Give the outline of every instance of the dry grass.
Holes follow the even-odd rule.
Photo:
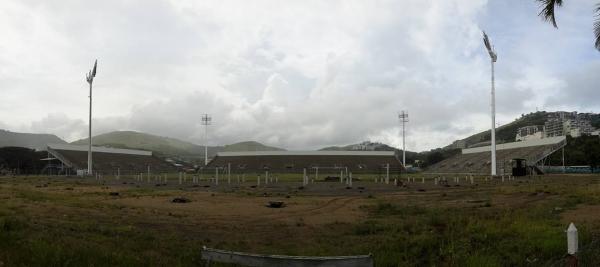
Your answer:
[[[314,183],[301,190],[298,183],[288,182],[253,188],[254,183],[233,186],[203,187],[208,183],[163,186],[126,180],[102,182],[72,178],[40,177],[0,178],[0,260],[4,265],[65,266],[105,265],[136,266],[176,265],[187,266],[200,264],[199,251],[202,245],[218,248],[263,253],[302,255],[345,255],[373,253],[378,266],[414,265],[470,266],[519,265],[542,265],[564,253],[564,230],[567,222],[574,221],[582,233],[581,240],[586,243],[592,238],[600,217],[600,176],[552,176],[539,179],[527,179],[502,183],[479,180],[473,185],[464,183],[447,187],[417,181],[402,187],[357,181],[351,190],[338,183]],[[269,200],[283,200],[287,205],[280,209],[266,208]],[[171,203],[174,197],[190,198],[191,203]],[[108,192],[119,192],[119,196],[110,196]]]

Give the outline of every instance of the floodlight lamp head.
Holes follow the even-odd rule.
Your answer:
[[[93,78],[94,78],[92,75],[91,71],[90,70],[87,74],[86,72],[86,81],[91,84],[93,82]]]
[[[497,61],[497,55],[493,48],[485,31],[482,31],[484,44],[486,47],[492,61],[495,62]]]
[[[91,74],[92,78],[96,76],[97,68],[97,60],[96,58],[93,69],[91,72]]]
[[[398,114],[398,118],[403,122],[408,122],[408,117],[409,117],[407,112],[403,111]]]
[[[209,125],[211,124],[212,118],[207,114],[203,114],[202,119],[202,124],[205,125]]]
[[[94,64],[93,69],[89,71],[86,75],[86,81],[91,84],[92,83],[95,76],[96,76],[97,68],[97,59]]]

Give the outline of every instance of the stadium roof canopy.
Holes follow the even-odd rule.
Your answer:
[[[496,145],[496,150],[500,150],[522,148],[529,147],[544,146],[558,144],[566,140],[566,136],[558,136],[554,137],[550,137],[538,139],[534,139],[516,142],[506,143]],[[491,146],[484,146],[472,148],[462,149],[462,154],[477,153],[482,152],[491,151]]]
[[[140,155],[149,156],[153,155],[151,151],[139,150],[128,149],[110,148],[106,147],[92,146],[92,152],[110,153],[117,154]],[[78,151],[83,151],[88,152],[88,145],[80,145],[58,144],[48,144],[49,149],[61,150]]]

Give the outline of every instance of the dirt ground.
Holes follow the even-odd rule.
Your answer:
[[[423,208],[475,211],[490,206],[501,214],[518,209],[527,209],[554,202],[574,196],[581,198],[574,208],[552,207],[551,212],[559,213],[561,222],[566,225],[570,222],[583,225],[600,224],[600,204],[578,196],[593,196],[600,192],[600,176],[569,176],[559,175],[501,181],[501,179],[489,180],[483,177],[476,177],[472,183],[464,178],[457,183],[436,184],[432,175],[423,182],[420,178],[396,185],[361,181],[354,182],[352,187],[338,182],[316,182],[303,186],[297,182],[284,182],[258,186],[253,182],[215,185],[209,182],[179,184],[171,183],[141,182],[128,178],[99,180],[70,177],[0,177],[0,199],[3,205],[0,214],[21,214],[35,224],[50,229],[55,225],[93,221],[95,226],[110,225],[121,228],[160,233],[168,240],[192,240],[194,244],[201,244],[211,247],[257,252],[270,251],[276,243],[281,253],[300,254],[305,253],[298,247],[309,246],[315,242],[334,242],[337,237],[358,231],[356,227],[373,219],[372,207],[385,203],[399,207],[414,206]],[[269,201],[282,201],[286,204],[281,208],[268,208]],[[173,203],[173,198],[187,198],[189,203]],[[343,242],[355,242],[350,239]]]

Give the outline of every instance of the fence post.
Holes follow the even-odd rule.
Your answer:
[[[386,176],[385,183],[388,184],[389,184],[389,177],[390,167],[389,162],[386,166]]]
[[[306,186],[307,184],[307,180],[306,175],[307,177],[307,171],[305,167],[303,170],[303,186]]]
[[[352,172],[349,172],[349,186],[352,187]]]
[[[265,182],[264,183],[265,185],[268,184],[269,180],[268,182],[269,178],[269,174],[268,171],[265,171]]]
[[[568,254],[573,255],[577,253],[578,249],[578,231],[574,224],[572,223],[571,222],[567,230],[568,253]]]
[[[567,239],[568,253],[566,261],[566,266],[572,267],[571,266],[575,267],[578,266],[578,260],[576,255],[578,251],[578,231],[574,224],[572,223],[571,222],[566,232],[567,234]]]

